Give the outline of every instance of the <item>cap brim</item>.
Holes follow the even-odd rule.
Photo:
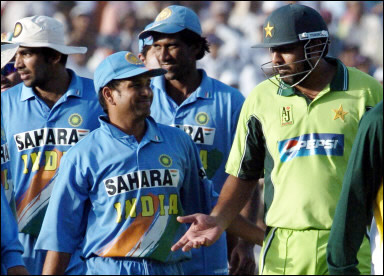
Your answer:
[[[293,44],[299,42],[299,40],[295,40],[295,41],[284,42],[276,43],[263,43],[257,44],[253,46],[250,47],[252,48],[269,48],[281,46],[286,45]]]
[[[37,48],[45,47],[53,49],[61,53],[66,55],[75,54],[85,54],[87,51],[87,47],[81,47],[71,46],[61,45],[49,43],[44,43],[46,42],[40,43],[32,42],[30,43],[13,41],[10,43],[16,43],[20,45],[22,47],[26,47]]]
[[[144,31],[139,34],[139,39],[141,39],[146,38],[149,34],[150,32],[154,32],[165,33],[170,34],[179,32],[187,28],[173,24],[162,23],[153,26]]]
[[[148,69],[144,67],[142,68],[138,68],[122,74],[114,78],[115,79],[123,79],[130,78],[142,75],[146,75],[150,77],[153,77],[163,75],[168,72],[166,70],[161,68],[153,69]]]
[[[1,45],[1,68],[3,68],[15,55],[19,47],[19,44],[3,44],[5,45]]]

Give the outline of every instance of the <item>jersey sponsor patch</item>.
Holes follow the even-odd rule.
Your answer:
[[[278,143],[278,147],[280,155],[280,159],[282,162],[286,162],[298,157],[318,155],[339,156],[343,156],[344,150],[344,135],[342,134],[313,133],[303,135],[293,138],[281,141]]]
[[[284,106],[280,108],[281,122],[281,126],[293,125],[293,121],[292,106],[291,105],[287,106]]]
[[[170,126],[176,127],[182,130],[189,135],[196,144],[211,145],[213,145],[215,134],[216,129],[215,128],[211,128],[200,126],[184,125],[174,124]]]
[[[28,131],[23,133],[15,134],[14,138],[19,152],[26,150],[32,149],[47,145],[52,145],[56,146],[60,145],[65,146],[70,146],[74,145],[88,134],[90,130],[84,129],[62,128],[44,128]]]
[[[138,171],[130,173],[123,175],[113,177],[103,180],[107,194],[109,197],[128,192],[133,191],[140,189],[146,188],[161,187],[177,187],[179,180],[179,170],[175,169],[160,169],[156,170],[148,170]]]

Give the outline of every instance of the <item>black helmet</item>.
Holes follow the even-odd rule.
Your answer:
[[[290,44],[305,40],[316,38],[328,37],[328,29],[326,24],[321,15],[317,11],[310,7],[298,4],[288,4],[272,12],[266,20],[263,27],[264,31],[263,34],[263,43],[253,46],[255,48],[266,48],[279,46],[287,44]]]

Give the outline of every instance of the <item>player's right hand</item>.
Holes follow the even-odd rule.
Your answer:
[[[225,230],[221,227],[220,227],[215,218],[215,217],[198,213],[192,215],[176,218],[181,223],[190,223],[191,225],[187,232],[185,234],[177,243],[172,246],[171,250],[175,251],[181,248],[185,252],[190,250],[193,248],[199,248],[202,246],[209,246],[218,240],[220,236]]]

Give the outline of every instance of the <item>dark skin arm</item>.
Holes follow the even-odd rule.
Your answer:
[[[252,194],[257,184],[254,180],[243,180],[233,176],[229,176],[223,187],[217,204],[212,211],[210,216],[202,214],[195,214],[183,217],[178,217],[178,221],[182,223],[191,223],[191,226],[184,236],[171,248],[174,251],[182,248],[183,251],[188,251],[192,248],[198,248],[203,245],[208,246],[214,243],[226,229],[230,226],[232,222],[244,207]],[[234,223],[229,230],[229,232],[238,234],[238,236],[251,238],[255,241],[254,235],[250,235],[248,231],[249,227],[240,227]]]
[[[51,251],[47,251],[47,253],[43,268],[42,274],[45,275],[64,275],[66,269],[69,263],[71,257],[70,253]]]
[[[25,267],[26,266],[17,266],[9,268],[8,267],[7,274],[10,275],[30,275],[28,271]]]
[[[236,243],[231,252],[229,260],[229,269],[230,275],[254,275],[256,265],[254,253],[254,246],[255,242],[249,242],[241,238],[237,239],[236,236]],[[251,198],[242,210],[241,215],[252,223],[256,223],[259,206],[259,185],[256,185],[256,187]],[[247,232],[251,234],[255,238],[261,238],[261,243],[263,236],[263,232],[259,231],[257,235],[255,235],[252,230],[242,232]],[[244,228],[236,224],[236,218],[229,228],[233,225],[238,228]],[[231,234],[227,233],[227,239]],[[258,240],[257,244],[260,244]]]

